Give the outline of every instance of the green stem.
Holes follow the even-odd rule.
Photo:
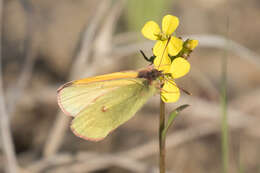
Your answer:
[[[225,90],[222,96],[222,155],[223,169],[223,173],[227,173],[228,171],[228,134],[227,117],[227,113],[226,108],[227,110],[226,105],[227,107],[226,99],[226,95]]]
[[[166,139],[163,135],[164,130],[165,126],[165,104],[162,100],[161,98],[160,100],[160,113],[159,130],[159,153],[160,153],[159,157],[159,161],[160,173],[165,173],[165,156],[166,152],[165,147],[165,139]]]
[[[222,136],[222,172],[224,173],[228,173],[229,158],[228,135],[228,124],[227,105],[227,63],[228,51],[223,52],[225,53],[223,57],[222,56],[222,60],[221,71],[222,69],[221,76],[221,99],[222,117],[222,127],[221,129],[222,133],[221,138]],[[229,29],[229,18],[227,21],[227,29]],[[228,48],[229,44],[227,41],[227,46]],[[227,34],[227,39],[228,37],[228,32]]]

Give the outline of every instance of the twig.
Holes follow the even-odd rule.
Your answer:
[[[7,103],[8,113],[12,116],[15,111],[16,106],[19,101],[19,99],[23,96],[24,92],[24,91],[30,80],[32,75],[33,69],[35,63],[38,44],[39,43],[34,25],[34,14],[33,7],[26,1],[22,0],[20,1],[24,8],[26,12],[28,21],[27,26],[26,35],[26,39],[24,42],[25,47],[24,52],[25,62],[23,68],[23,69],[20,74],[17,78],[17,84],[15,85],[7,91],[8,95],[7,96]]]
[[[2,63],[2,38],[3,10],[3,0],[0,0],[0,121],[1,135],[1,139],[3,150],[3,152],[6,158],[7,163],[6,166],[6,172],[9,173],[16,173],[18,167],[15,153],[14,146],[11,135],[10,125],[8,115],[6,110],[4,97],[3,84],[3,76],[2,72],[3,68]]]
[[[48,170],[48,172],[53,172],[57,173],[66,171],[67,172],[81,173],[86,172],[97,171],[97,170],[109,168],[109,167],[114,166],[120,167],[131,171],[134,172],[144,173],[151,169],[151,167],[144,163],[134,160],[134,159],[114,154],[112,155],[108,154],[86,153],[77,153],[79,154],[73,156],[68,154],[60,154],[32,163],[26,168],[28,171],[35,172],[42,172],[46,170]]]
[[[86,157],[83,157],[74,164],[67,167],[66,171],[71,172],[83,172],[81,173],[87,172],[91,172],[107,168],[114,166],[120,167],[131,171],[132,172],[142,173],[147,171],[146,170],[150,167],[149,166],[145,164],[138,161],[133,160],[133,159],[115,155],[114,154],[112,155],[102,155],[94,157],[93,156],[90,158],[86,159]],[[59,170],[56,169],[50,172],[64,172],[64,168],[62,167],[61,166]]]

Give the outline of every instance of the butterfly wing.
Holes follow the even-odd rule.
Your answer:
[[[102,139],[105,137],[114,129],[131,118],[143,105],[151,96],[155,94],[157,89],[154,84],[149,84],[148,80],[141,78],[130,77],[128,78],[121,78],[117,76],[116,79],[106,80],[100,80],[92,82],[73,82],[70,84],[61,88],[58,92],[58,96],[59,104],[64,112],[75,117],[72,122],[71,128],[76,135],[85,139],[97,141]]]
[[[66,115],[73,116],[73,117],[77,115],[80,111],[90,105],[94,102],[96,98],[121,86],[127,85],[127,83],[113,82],[115,79],[134,78],[136,77],[138,73],[134,71],[126,71],[124,72],[119,72],[103,75],[73,81],[65,84],[59,88],[57,92],[58,92],[57,97],[59,106]],[[112,81],[112,82],[108,82],[108,81]]]

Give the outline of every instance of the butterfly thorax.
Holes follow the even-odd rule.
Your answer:
[[[158,77],[162,75],[162,72],[157,70],[158,69],[147,69],[139,71],[138,76],[138,78],[144,78],[148,80],[148,81],[152,81],[157,79]]]

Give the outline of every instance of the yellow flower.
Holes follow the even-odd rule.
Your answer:
[[[171,75],[168,79],[166,75],[165,74],[164,84],[161,93],[161,99],[165,102],[175,102],[179,99],[180,95],[180,91],[174,80],[175,79],[179,78],[187,74],[190,70],[190,66],[189,62],[185,59],[181,57],[177,57],[179,58],[175,58],[172,62],[166,73],[170,74]]]
[[[153,64],[154,64],[156,69],[160,71],[167,72],[168,72],[169,69],[171,65],[171,61],[170,56],[169,58],[167,51],[166,53],[162,53],[159,55],[155,57]]]
[[[156,56],[153,62],[154,65],[157,70],[162,71],[164,75],[163,75],[162,79],[164,83],[161,92],[161,99],[165,102],[175,102],[179,99],[180,95],[180,90],[174,81],[176,79],[181,77],[185,75],[189,72],[190,68],[189,62],[185,59],[181,57],[174,58],[174,56],[178,55],[183,48],[183,41],[180,39],[172,35],[174,31],[175,31],[179,24],[179,19],[175,16],[169,15],[163,16],[162,25],[162,31],[159,26],[156,22],[152,21],[148,21],[142,29],[142,34],[147,38],[151,40],[157,40],[157,41],[153,48],[153,54]],[[198,44],[198,40],[189,40],[187,46],[188,49],[191,50],[195,48]],[[173,60],[168,56],[170,55],[172,56]]]
[[[154,66],[159,67],[162,60],[160,59],[165,57],[167,55],[163,55],[165,54],[173,56],[177,55],[182,49],[183,45],[183,41],[180,39],[176,37],[172,36],[173,32],[175,31],[179,24],[179,19],[175,16],[169,15],[167,15],[163,17],[162,24],[162,31],[157,23],[153,21],[149,21],[143,26],[142,31],[143,36],[151,40],[157,40],[157,41],[153,49],[153,54],[159,58],[159,60],[155,61]]]
[[[188,42],[186,46],[189,50],[192,50],[196,48],[198,44],[198,40],[188,40]]]

